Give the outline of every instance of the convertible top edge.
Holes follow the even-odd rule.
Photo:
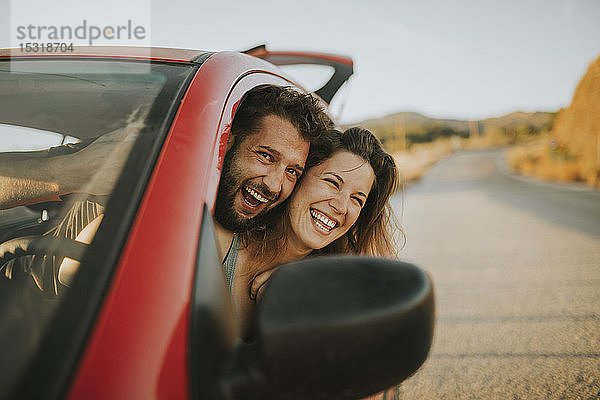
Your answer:
[[[0,59],[7,58],[19,58],[23,57],[30,58],[42,57],[46,59],[49,57],[66,58],[71,57],[85,57],[100,58],[104,57],[129,59],[152,60],[175,62],[190,62],[197,63],[197,59],[203,59],[212,53],[203,50],[183,49],[156,47],[111,46],[73,46],[73,51],[58,52],[51,54],[42,52],[26,51],[19,48],[0,49]]]
[[[292,51],[273,51],[267,50],[266,45],[260,45],[242,52],[246,54],[263,59],[275,65],[280,66],[309,64],[310,65],[322,65],[332,67],[334,72],[330,79],[320,88],[314,92],[328,104],[346,81],[350,78],[354,71],[354,64],[352,58],[346,56],[314,52]]]

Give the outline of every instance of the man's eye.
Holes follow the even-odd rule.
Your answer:
[[[296,176],[294,177],[298,177],[302,174],[299,171],[291,168],[287,169],[287,172],[291,175]]]
[[[271,154],[264,152],[258,152],[259,155],[265,159],[269,161],[273,161],[273,156]]]

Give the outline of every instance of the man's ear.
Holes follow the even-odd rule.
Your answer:
[[[233,146],[236,137],[230,133],[229,136],[226,147],[226,152],[228,152]]]

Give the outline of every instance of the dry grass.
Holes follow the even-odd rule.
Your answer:
[[[548,142],[538,161],[535,173],[556,176],[560,179],[577,179],[585,181],[590,186],[600,187],[600,58],[591,63],[586,73],[576,88],[572,101],[569,107],[559,112],[553,125],[551,134],[553,139],[552,147]]]
[[[550,137],[544,137],[533,142],[512,147],[506,152],[505,157],[507,164],[512,168],[524,174],[545,180],[549,180],[563,182],[583,180],[580,171],[580,166],[576,159],[572,158],[566,157],[559,151],[552,149]]]
[[[400,172],[403,183],[409,183],[421,178],[429,168],[433,164],[449,155],[463,146],[463,140],[456,138],[442,139],[429,143],[413,145],[410,150],[398,152],[393,154],[396,163]]]
[[[491,129],[483,135],[468,138],[463,140],[463,148],[468,149],[483,149],[490,148],[507,145],[511,142],[511,139],[500,130],[491,130]]]
[[[410,183],[421,178],[433,164],[460,149],[484,149],[507,145],[511,140],[501,132],[489,132],[484,135],[463,139],[458,137],[454,137],[447,139],[439,139],[429,143],[415,144],[409,150],[396,152],[393,155],[399,169],[401,177],[404,183]]]
[[[540,179],[562,182],[577,181],[585,181],[592,186],[598,186],[598,182],[589,182],[581,172],[581,162],[567,155],[560,149],[551,149],[551,136],[546,135],[529,142],[513,146],[508,149],[505,154],[505,160],[511,168],[523,174]],[[507,139],[502,137],[492,138],[482,137],[478,138],[462,139],[456,138],[439,140],[425,144],[413,145],[409,151],[397,152],[393,155],[400,172],[403,183],[411,183],[421,178],[433,164],[460,149],[483,149],[501,146],[507,144]]]

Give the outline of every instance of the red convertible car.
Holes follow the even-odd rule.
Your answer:
[[[277,399],[360,398],[397,384],[415,372],[427,357],[432,338],[434,312],[433,291],[426,273],[417,267],[395,261],[360,257],[315,258],[291,263],[275,273],[258,307],[252,343],[241,341],[233,317],[214,236],[212,215],[229,128],[236,104],[247,91],[259,85],[270,84],[299,87],[277,65],[312,63],[328,65],[334,72],[329,81],[315,93],[327,104],[344,81],[352,74],[352,59],[315,53],[271,52],[260,46],[245,53],[185,50],[89,47],[63,53],[24,53],[18,50],[0,50],[0,394],[0,398],[43,399]],[[30,193],[39,185],[55,185],[57,195],[41,198],[11,197],[11,188],[25,183],[22,192]],[[59,177],[48,184],[47,176]]]

